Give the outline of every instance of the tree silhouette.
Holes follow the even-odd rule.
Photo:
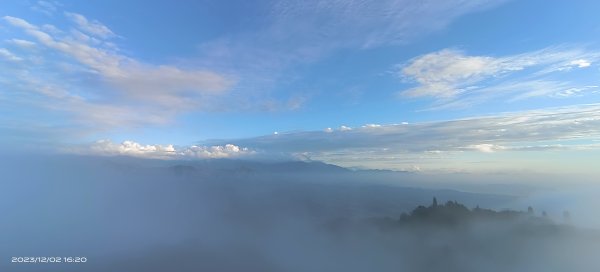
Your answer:
[[[532,207],[528,207],[527,211],[520,211],[508,210],[496,211],[489,209],[480,208],[478,204],[476,208],[470,209],[456,201],[448,201],[444,204],[439,204],[434,196],[431,206],[425,206],[421,205],[417,207],[409,213],[402,213],[398,221],[402,225],[415,227],[432,226],[459,226],[474,220],[499,220],[503,221],[510,220],[514,220],[527,217],[534,219],[540,220],[544,217],[543,223],[549,222],[548,215],[544,210],[540,217],[536,217]],[[563,217],[568,218],[568,212],[564,212]]]

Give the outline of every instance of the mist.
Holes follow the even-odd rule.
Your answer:
[[[516,176],[501,183],[505,175],[430,175],[404,172],[351,170],[318,162],[274,161],[267,162],[226,160],[182,161],[145,160],[122,157],[2,155],[1,159],[0,210],[2,217],[0,225],[0,271],[308,271],[597,271],[600,266],[596,253],[600,251],[600,233],[594,226],[594,186],[581,185],[566,191],[556,187],[539,187],[535,177]],[[410,214],[418,205],[429,206],[434,197],[441,203],[457,201],[472,209],[478,207],[497,210],[525,210],[532,205],[535,219],[546,211],[545,224],[534,224],[526,218],[511,220],[491,220],[478,218],[453,225],[435,224],[428,222],[404,226],[398,220],[402,213]],[[10,263],[11,258],[20,256],[86,256],[86,263]],[[567,221],[561,217],[565,209],[572,215]]]

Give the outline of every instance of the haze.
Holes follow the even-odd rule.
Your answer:
[[[16,0],[0,4],[0,243],[0,271],[513,271],[598,271],[600,266],[594,254],[599,248],[600,142],[600,20],[597,15],[600,5],[591,1],[563,2],[499,0],[469,1],[351,0],[347,1],[311,0],[210,1],[117,0],[97,1]],[[14,257],[87,257],[86,263],[27,263]]]

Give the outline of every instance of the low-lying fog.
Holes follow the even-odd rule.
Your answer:
[[[0,271],[109,271],[113,272],[160,271],[514,271],[599,271],[600,233],[594,229],[597,187],[541,187],[539,181],[520,180],[516,177],[503,183],[498,176],[468,177],[469,181],[461,183],[462,175],[448,176],[378,171],[353,171],[320,163],[290,162],[266,163],[219,160],[194,162],[154,161],[123,158],[102,158],[67,156],[41,157],[3,156],[0,165]],[[408,213],[419,205],[429,206],[434,196],[441,204],[453,199],[472,209],[478,205],[483,208],[526,210],[531,205],[537,217],[545,211],[553,223],[546,225],[528,225],[518,220],[473,220],[457,226],[426,224],[409,227],[396,225],[401,213]],[[11,257],[87,256],[87,263],[53,264],[11,263]],[[382,227],[378,220],[393,222],[390,226]],[[569,210],[570,218],[562,219],[563,210]]]

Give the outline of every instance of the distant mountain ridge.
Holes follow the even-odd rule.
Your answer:
[[[252,173],[253,172],[269,172],[273,173],[288,172],[309,172],[334,173],[351,172],[352,170],[338,166],[317,161],[293,161],[267,162],[244,160],[220,159],[210,159],[212,160],[190,161],[177,161],[176,164],[168,166],[169,169],[176,172],[181,173],[197,171],[228,171]]]

